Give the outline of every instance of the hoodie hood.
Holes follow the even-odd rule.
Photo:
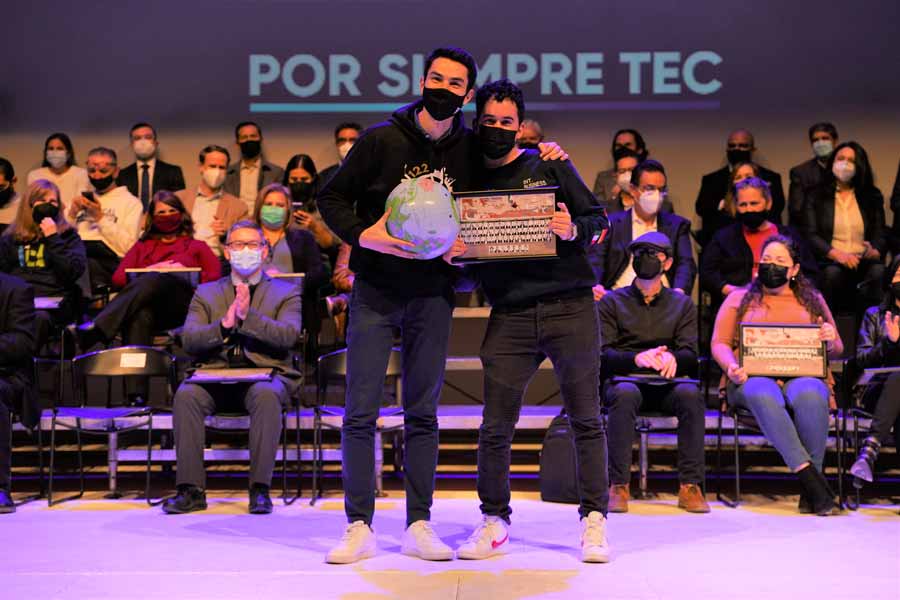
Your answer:
[[[418,145],[426,145],[434,143],[435,148],[443,150],[456,144],[462,136],[465,128],[461,109],[453,118],[453,122],[449,133],[435,143],[430,139],[420,127],[417,118],[417,113],[424,109],[424,101],[420,99],[412,103],[402,107],[392,113],[389,121],[395,125],[407,136]]]

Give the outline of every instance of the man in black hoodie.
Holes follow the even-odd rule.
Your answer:
[[[510,446],[526,386],[545,357],[552,359],[575,438],[579,477],[582,561],[607,562],[610,555],[605,533],[607,503],[606,438],[599,421],[598,372],[600,361],[599,322],[591,290],[595,280],[584,250],[604,237],[609,221],[571,162],[543,162],[536,151],[517,148],[514,140],[525,113],[522,91],[506,78],[480,87],[476,99],[476,123],[485,169],[476,184],[479,189],[516,189],[558,186],[556,207],[549,229],[557,236],[557,258],[549,259],[495,262],[474,266],[468,271],[480,282],[493,308],[480,353],[485,373],[483,424],[480,429],[478,457],[478,489],[484,520],[456,552],[460,558],[481,559],[506,551],[509,545],[510,499],[509,476]],[[466,245],[460,239],[444,256],[448,260],[464,251]]]
[[[437,406],[442,385],[452,313],[454,269],[439,258],[418,261],[408,242],[391,236],[386,228],[385,202],[395,188],[412,179],[427,179],[452,191],[472,190],[473,177],[481,170],[481,153],[473,133],[463,125],[461,107],[473,99],[477,68],[474,60],[466,51],[456,48],[438,48],[426,60],[420,86],[424,98],[395,112],[388,121],[366,130],[352,148],[340,168],[319,195],[318,206],[328,226],[353,247],[349,266],[356,274],[350,306],[346,411],[342,431],[343,479],[348,526],[342,541],[325,557],[328,563],[349,563],[375,555],[375,538],[371,528],[375,497],[374,434],[394,328],[402,330],[404,433],[406,447],[404,470],[407,501],[407,528],[400,543],[402,553],[430,560],[449,560],[455,554],[434,532],[429,524],[438,449]],[[540,144],[542,158],[567,158],[555,144]]]

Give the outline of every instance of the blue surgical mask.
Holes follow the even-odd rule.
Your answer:
[[[262,249],[254,250],[245,247],[243,250],[229,252],[229,259],[232,269],[239,275],[243,277],[248,277],[257,271],[262,266]]]
[[[824,159],[830,156],[833,150],[833,143],[829,140],[815,140],[812,144],[812,148],[816,157],[820,159]]]

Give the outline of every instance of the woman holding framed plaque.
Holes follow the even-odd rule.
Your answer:
[[[869,308],[865,314],[861,327],[856,352],[857,365],[863,369],[900,367],[900,258],[895,258],[886,272],[884,299],[880,305]],[[858,480],[872,482],[874,465],[882,443],[889,440],[892,427],[895,444],[900,448],[900,372],[889,372],[881,375],[885,380],[869,385],[863,398],[863,405],[873,413],[873,419],[866,437],[860,449],[859,454],[850,471]]]
[[[776,234],[763,244],[758,274],[748,290],[738,289],[727,297],[717,315],[711,346],[713,356],[725,374],[721,389],[730,405],[747,409],[752,413],[763,433],[801,483],[800,511],[829,515],[834,507],[834,495],[822,473],[829,424],[829,408],[833,403],[833,379],[827,368],[827,357],[839,356],[844,350],[830,311],[821,295],[801,272],[799,254],[795,241]]]

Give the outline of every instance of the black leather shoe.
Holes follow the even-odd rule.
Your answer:
[[[0,488],[0,514],[4,514],[13,513],[17,510],[14,502],[10,494],[9,490],[4,488]]]
[[[105,344],[106,340],[102,331],[96,327],[93,321],[89,321],[76,326],[69,326],[68,328],[71,334],[75,337],[76,343],[80,352],[86,353],[98,345]]]
[[[273,505],[269,495],[269,487],[260,485],[254,485],[249,492],[249,514],[270,514],[273,510]]]
[[[162,508],[165,513],[170,514],[183,514],[207,509],[206,495],[204,491],[195,486],[187,485],[178,487],[177,495],[173,498],[170,498],[165,501]]]

